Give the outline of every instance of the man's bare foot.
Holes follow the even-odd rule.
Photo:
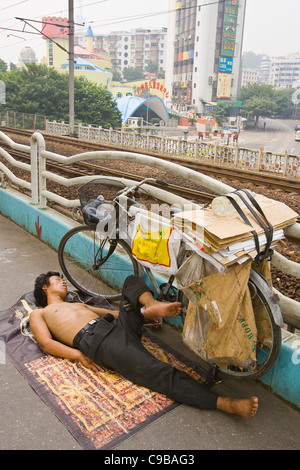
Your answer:
[[[144,312],[144,316],[147,318],[151,318],[162,317],[160,318],[169,317],[175,317],[180,314],[180,313],[182,309],[182,304],[179,302],[173,302],[169,303],[161,302],[154,300],[151,304],[147,304],[145,309]]]
[[[235,399],[223,397],[218,397],[217,405],[217,409],[222,410],[230,414],[234,414],[250,419],[254,417],[257,411],[258,407],[258,397],[253,397],[249,399]]]

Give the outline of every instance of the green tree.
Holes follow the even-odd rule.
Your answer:
[[[224,103],[220,102],[218,102],[216,106],[213,109],[211,113],[214,118],[216,119],[218,126],[223,126],[227,119],[226,114],[226,108]]]
[[[157,74],[156,73],[158,79],[164,79],[165,77],[165,71],[158,71]]]
[[[7,70],[7,66],[6,62],[1,59],[0,60],[0,72],[6,72]]]
[[[5,73],[2,78],[6,85],[6,109],[23,113],[45,115],[50,119],[63,120],[68,120],[68,77],[44,66],[38,66],[34,64],[28,64],[26,68],[19,70],[15,70]]]
[[[129,67],[125,67],[123,70],[123,74],[124,80],[129,82],[143,79],[144,77],[144,73],[143,69],[138,67],[134,68]]]
[[[296,89],[288,89],[279,90],[278,89],[277,94],[278,114],[281,114],[287,116],[292,116],[295,109],[294,103],[292,101],[292,96]]]
[[[69,79],[68,74],[63,74],[59,73],[53,69],[44,66],[33,64],[29,64],[23,69],[0,73],[0,80],[4,80],[6,87],[6,105],[2,109],[24,113],[44,115],[50,120],[65,121],[69,121]],[[75,118],[85,123],[94,124],[105,127],[119,127],[121,123],[120,113],[117,108],[116,104],[111,95],[106,88],[80,78],[75,78]]]
[[[241,114],[245,116],[253,118],[256,126],[257,126],[260,117],[266,117],[271,116],[277,114],[280,108],[278,101],[279,96],[278,91],[274,89],[272,85],[254,83],[246,87],[242,87],[240,99],[243,103]]]
[[[155,62],[151,60],[150,59],[147,65],[146,70],[149,73],[155,73],[155,75],[158,71],[158,64]]]
[[[121,115],[117,107],[116,103],[113,99],[111,94],[107,89],[92,82],[85,80],[81,77],[75,81],[75,110],[76,120],[86,123],[100,125],[105,128],[109,128],[111,127],[116,128],[121,126]]]
[[[120,71],[114,70],[113,69],[113,73],[112,71],[113,75],[112,80],[117,82],[121,82],[122,80],[122,75]]]

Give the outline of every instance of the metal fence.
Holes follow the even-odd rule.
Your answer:
[[[11,111],[6,111],[4,112],[0,112],[0,123],[5,126],[20,129],[41,130],[46,130],[46,120],[47,122],[46,116],[36,114],[32,114],[22,113]]]
[[[276,175],[284,177],[296,179],[300,177],[300,156],[294,155],[268,152],[261,148],[257,150],[240,147],[237,142],[230,145],[225,145],[221,140],[216,138],[214,142],[208,142],[198,139],[193,141],[185,139],[181,137],[175,138],[146,134],[142,134],[136,131],[130,131],[125,128],[120,131],[98,127],[77,125],[75,128],[75,132],[79,139],[119,146],[127,149],[142,150],[146,150],[154,154],[179,156],[184,159],[185,158],[194,159],[200,162],[221,164],[226,166]],[[60,123],[47,121],[46,132],[50,134],[63,135],[69,135],[70,131],[69,124],[65,123]]]

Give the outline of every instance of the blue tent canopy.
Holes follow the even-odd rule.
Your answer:
[[[140,107],[144,105],[150,109],[156,114],[157,114],[159,118],[165,121],[169,120],[169,115],[167,109],[164,104],[160,97],[153,97],[146,99],[139,97],[127,96],[127,97],[116,99],[117,105],[122,115],[122,120],[125,124],[130,117],[135,117],[135,114]]]

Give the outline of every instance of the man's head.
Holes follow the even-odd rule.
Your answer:
[[[48,271],[48,272],[44,274],[40,274],[35,280],[34,293],[35,300],[38,307],[47,307],[47,291],[50,286],[62,295],[66,296],[66,285],[60,273],[52,271]]]

